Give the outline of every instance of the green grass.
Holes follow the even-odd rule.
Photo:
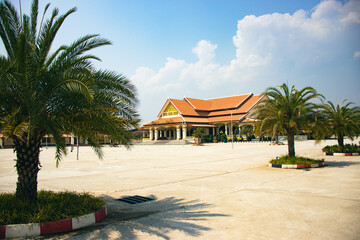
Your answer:
[[[81,216],[95,211],[101,208],[105,203],[103,199],[92,195],[88,193],[62,192],[40,191],[38,193],[38,201],[36,202],[24,201],[16,199],[15,194],[11,193],[0,193],[0,225],[34,223],[53,221]]]
[[[302,165],[315,164],[320,163],[325,161],[323,160],[317,160],[309,158],[301,157],[300,156],[290,157],[287,155],[285,156],[281,156],[281,157],[277,159],[273,159],[269,162],[272,164],[291,164],[295,165],[296,164]]]

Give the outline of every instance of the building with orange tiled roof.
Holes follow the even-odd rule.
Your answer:
[[[255,95],[251,93],[248,94],[204,100],[184,97],[183,100],[172,99],[168,98],[158,114],[157,119],[143,125],[142,129],[144,134],[145,140],[172,139],[181,140],[181,139],[185,140],[191,137],[193,129],[198,128],[204,129],[206,135],[216,135],[222,132],[229,136],[231,132],[230,130],[232,125],[238,125],[240,129],[242,125],[254,124],[254,120],[249,118],[251,111],[264,97],[263,95]]]

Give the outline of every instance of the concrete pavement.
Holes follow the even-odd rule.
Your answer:
[[[319,159],[324,158],[328,167],[305,170],[268,168],[266,164],[271,158],[286,154],[287,146],[272,146],[267,143],[235,143],[233,150],[230,143],[207,144],[199,147],[189,145],[181,146],[160,146],[136,145],[129,151],[122,147],[103,147],[104,158],[101,162],[89,147],[80,147],[80,160],[76,160],[76,151],[68,154],[61,163],[59,169],[55,167],[54,148],[42,149],[40,159],[43,167],[39,173],[39,189],[86,191],[103,196],[107,200],[109,216],[105,221],[92,227],[69,233],[44,237],[40,237],[46,239],[360,239],[360,156],[322,156],[321,146],[337,144],[332,140],[315,145],[313,141],[296,142],[296,154]],[[16,184],[16,173],[14,167],[15,154],[9,149],[0,149],[0,192],[14,191]],[[115,200],[120,197],[134,195],[156,197],[156,201],[134,205],[129,205]]]

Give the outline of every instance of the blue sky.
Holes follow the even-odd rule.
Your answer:
[[[155,119],[167,97],[181,99],[185,96],[204,99],[249,93],[261,94],[267,87],[287,82],[299,88],[311,86],[335,103],[340,103],[346,98],[360,106],[360,0],[341,1],[329,0],[324,1],[302,0],[256,0],[252,1],[208,0],[146,0],[138,1],[106,0],[102,1],[88,0],[56,0],[51,2],[51,8],[58,7],[62,13],[74,6],[78,8],[77,12],[68,18],[58,35],[55,45],[70,43],[81,36],[90,33],[97,33],[113,42],[112,46],[103,47],[93,52],[103,60],[95,66],[117,71],[129,77],[137,87],[140,101],[139,112],[144,123]],[[31,1],[22,0],[22,12],[29,12]],[[40,9],[49,1],[40,0]],[[18,1],[14,1],[14,5],[18,6]]]

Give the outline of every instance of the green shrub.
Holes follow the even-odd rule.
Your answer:
[[[250,140],[255,139],[255,136],[254,135],[249,135],[251,136],[246,136],[246,141],[252,141]]]
[[[105,203],[103,199],[92,195],[88,193],[63,192],[39,191],[38,194],[38,201],[36,202],[26,201],[17,199],[13,193],[0,193],[0,225],[17,224],[33,223],[53,221],[85,215],[100,209]]]
[[[220,135],[220,139],[222,143],[223,142],[226,143],[227,141],[227,137],[225,133],[224,133]]]
[[[358,145],[354,144],[346,144],[342,147],[338,145],[334,145],[330,146],[329,145],[323,148],[322,151],[328,153],[360,153],[360,149]]]
[[[291,157],[287,155],[283,156],[279,157],[281,158],[275,159],[273,159],[269,162],[272,164],[294,164],[292,165],[298,164],[302,165],[315,164],[320,163],[325,161],[323,160],[314,160],[314,159],[297,156]]]
[[[213,142],[213,137],[214,139],[213,135],[204,135],[202,138],[202,142],[204,143],[208,143]]]

